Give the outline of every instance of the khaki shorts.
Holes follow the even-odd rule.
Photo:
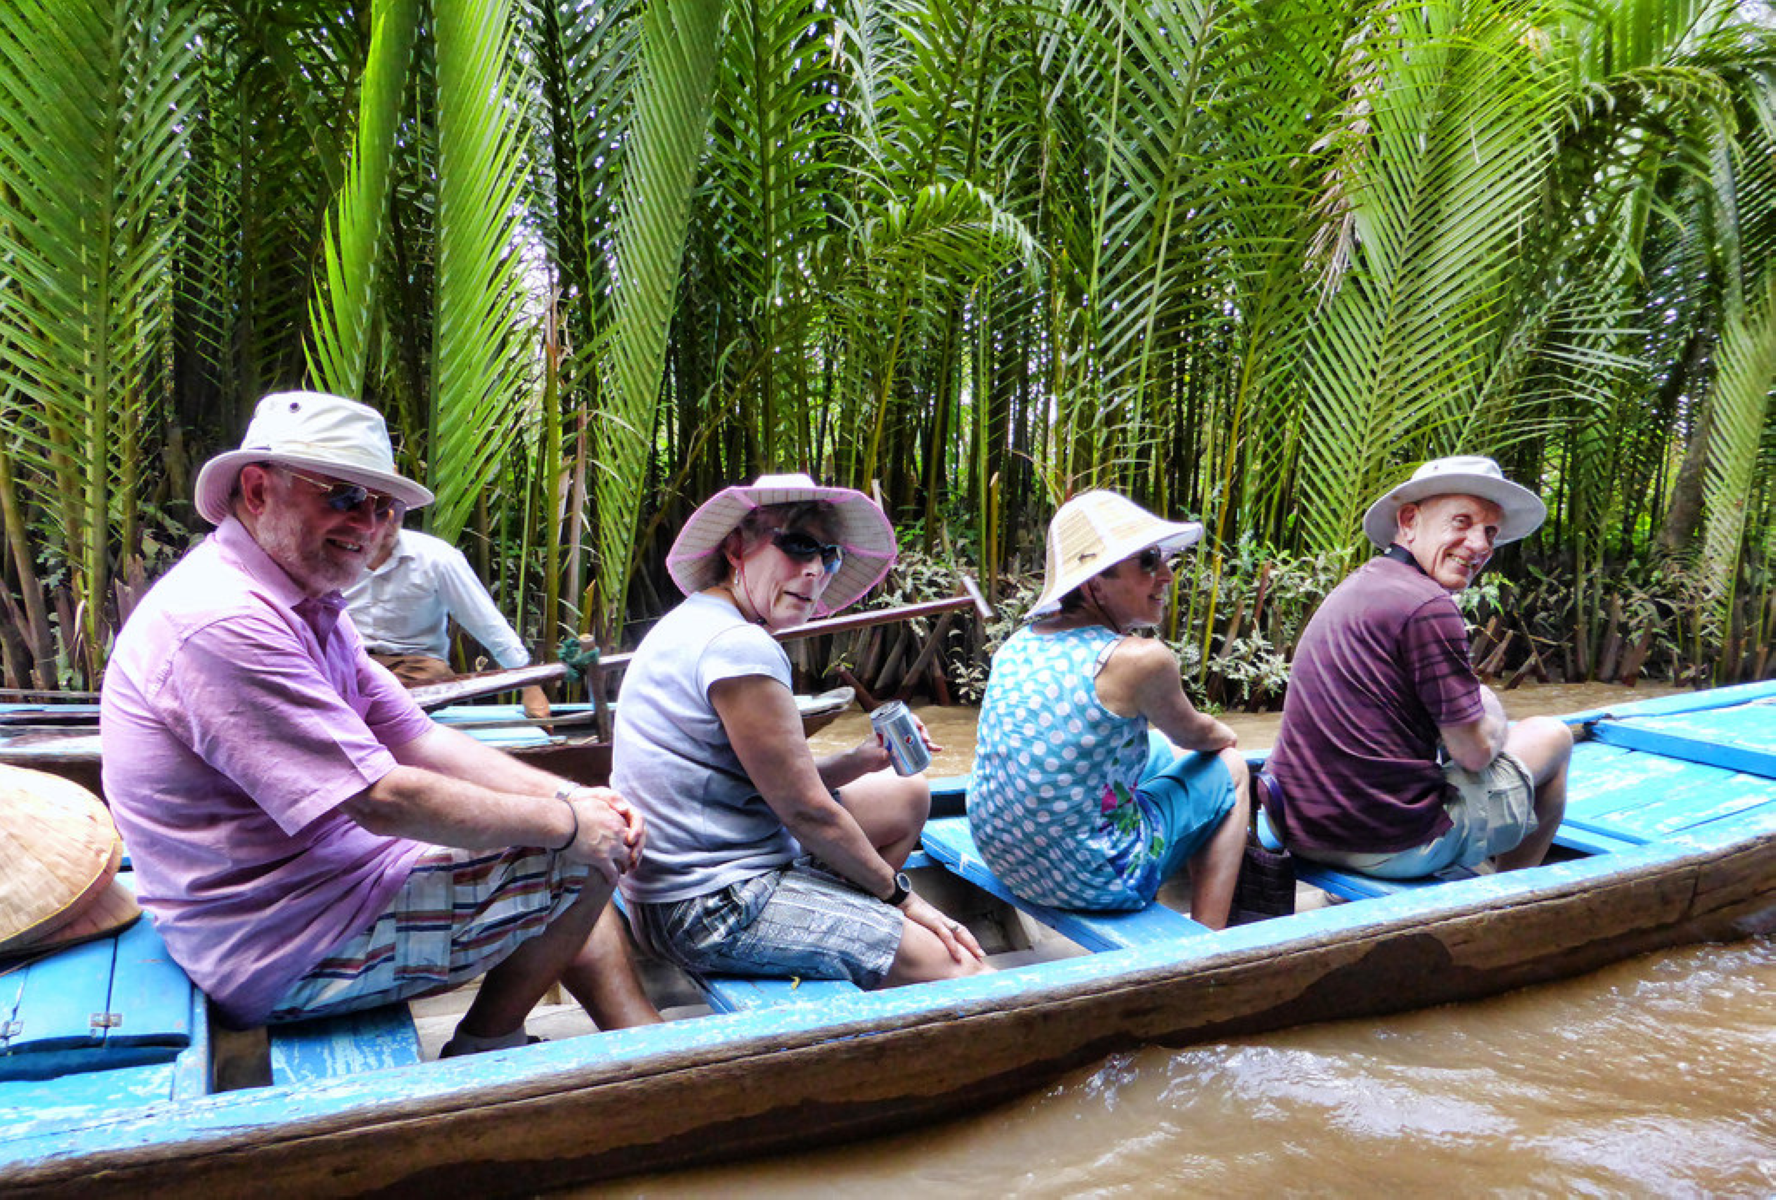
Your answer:
[[[374,661],[388,668],[403,685],[410,688],[452,681],[459,678],[449,664],[443,660],[425,655],[400,654],[368,653]]]
[[[1405,879],[1430,875],[1452,866],[1473,867],[1519,845],[1537,829],[1533,775],[1517,757],[1502,753],[1482,772],[1471,772],[1452,762],[1445,765],[1445,809],[1452,827],[1424,845],[1392,853],[1349,853],[1314,851],[1311,858],[1380,878]]]

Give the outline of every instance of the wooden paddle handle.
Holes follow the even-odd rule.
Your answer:
[[[828,634],[842,633],[888,623],[935,615],[970,607],[985,621],[994,615],[971,576],[960,575],[963,593],[955,597],[813,621],[772,634],[781,642]],[[491,672],[412,689],[412,695],[422,708],[429,710],[485,695],[559,679],[568,673],[564,663],[554,662]],[[633,655],[628,652],[600,655],[597,671],[626,667]],[[583,636],[578,640],[588,652],[597,647],[591,638]]]

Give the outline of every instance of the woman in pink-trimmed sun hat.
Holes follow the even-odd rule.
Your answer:
[[[789,659],[772,634],[842,608],[879,582],[896,558],[891,522],[873,501],[853,489],[821,486],[800,474],[768,476],[718,493],[691,515],[667,556],[668,571],[687,597],[643,639],[627,670],[615,728],[612,783],[649,821],[649,851],[641,866],[621,881],[637,938],[654,953],[699,972],[848,979],[866,988],[964,975],[985,969],[980,946],[966,929],[911,892],[901,868],[919,840],[931,799],[924,776],[899,777],[888,770],[888,752],[874,739],[819,762],[811,754],[792,693]]]

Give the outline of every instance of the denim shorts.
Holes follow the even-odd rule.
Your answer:
[[[633,932],[644,948],[693,972],[753,976],[847,979],[866,989],[878,986],[891,969],[902,937],[904,918],[898,909],[870,896],[803,856],[792,863],[700,896],[660,903],[630,903]]]
[[[1313,852],[1310,858],[1380,878],[1407,879],[1430,875],[1451,866],[1472,867],[1516,847],[1536,830],[1539,823],[1534,810],[1534,780],[1526,765],[1513,755],[1500,753],[1484,771],[1475,773],[1451,762],[1445,765],[1445,809],[1452,826],[1426,844],[1390,854]]]

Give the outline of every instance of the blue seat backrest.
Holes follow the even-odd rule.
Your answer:
[[[0,976],[0,1080],[48,1079],[71,1073],[170,1062],[201,1037],[203,1017],[201,998],[181,968],[174,963],[146,915],[120,933],[69,947]]]

